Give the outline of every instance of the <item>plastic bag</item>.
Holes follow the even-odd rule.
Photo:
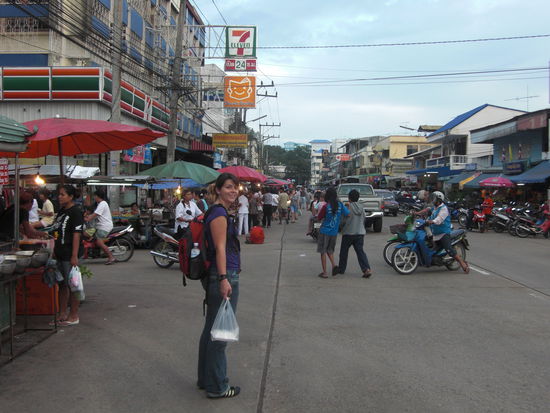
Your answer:
[[[82,276],[80,270],[77,266],[73,266],[69,274],[69,285],[71,292],[76,292],[83,291],[84,289],[83,285]]]
[[[220,306],[211,330],[211,337],[212,341],[220,341],[233,342],[239,340],[239,327],[229,299],[225,299]]]

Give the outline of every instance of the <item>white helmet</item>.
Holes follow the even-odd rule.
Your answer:
[[[442,192],[438,191],[434,191],[431,195],[430,200],[433,204],[436,200],[441,200],[439,201],[444,202],[445,198],[445,196]]]

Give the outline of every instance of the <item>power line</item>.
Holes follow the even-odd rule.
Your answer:
[[[289,46],[257,46],[256,49],[321,49],[344,48],[358,48],[381,47],[413,46],[426,45],[454,44],[461,43],[471,43],[495,41],[515,40],[541,38],[546,38],[550,37],[550,34],[539,34],[537,35],[509,36],[505,37],[482,38],[472,39],[447,40],[435,41],[413,42],[382,43],[376,44],[362,44],[330,45],[309,45],[299,46],[295,45]]]
[[[226,25],[228,25],[228,22],[227,21],[221,12],[216,3],[215,0],[212,0],[212,2],[214,5],[216,9]]]

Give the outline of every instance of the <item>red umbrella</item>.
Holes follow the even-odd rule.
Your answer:
[[[242,181],[253,182],[264,182],[267,178],[266,176],[255,170],[251,168],[244,166],[232,166],[220,169],[219,168],[218,172],[223,173],[230,173],[234,175]]]
[[[503,187],[507,188],[512,187],[515,185],[513,182],[506,178],[502,177],[490,177],[492,178],[487,178],[479,182],[479,186],[484,187]]]
[[[265,185],[272,186],[282,186],[291,184],[287,181],[284,181],[279,179],[273,178],[268,178],[264,183]]]
[[[64,156],[72,156],[80,154],[94,154],[117,150],[130,149],[139,145],[145,144],[165,135],[165,133],[138,126],[133,126],[98,120],[58,118],[50,118],[30,121],[23,124],[31,131],[38,129],[36,133],[28,139],[29,145],[28,149],[19,156],[23,158],[39,158],[47,155]],[[0,156],[11,156],[6,153],[0,153]]]

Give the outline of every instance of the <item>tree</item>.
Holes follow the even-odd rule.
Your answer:
[[[266,145],[265,149],[267,158],[271,165],[286,165],[285,179],[294,179],[297,184],[301,185],[310,180],[311,172],[311,163],[310,146],[299,146],[291,151],[286,151],[279,146],[274,146]]]

